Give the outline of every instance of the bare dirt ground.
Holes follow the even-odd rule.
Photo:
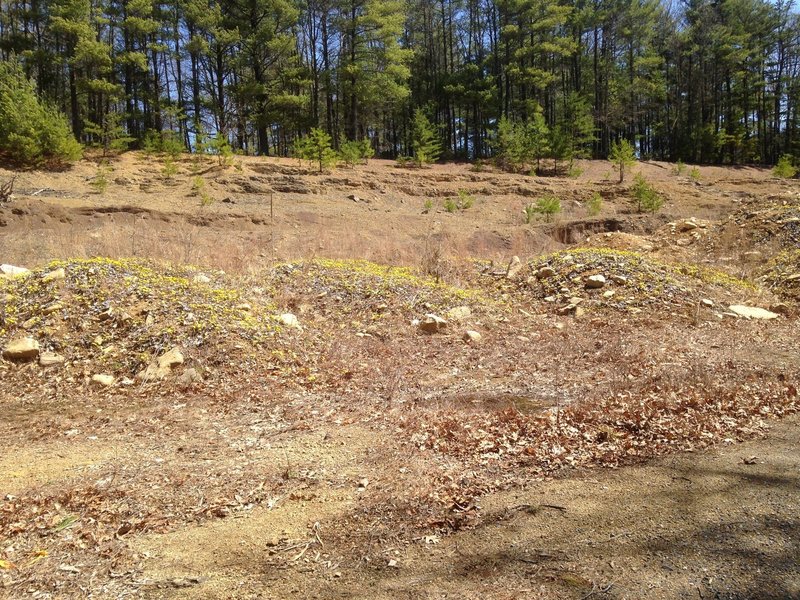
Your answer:
[[[699,168],[692,177],[660,162],[636,166],[667,199],[660,214],[640,215],[606,163],[585,161],[577,179],[539,178],[448,164],[417,172],[382,161],[321,174],[291,160],[244,158],[228,168],[184,159],[176,176],[164,177],[162,160],[133,153],[114,159],[101,194],[98,165],[86,160],[65,173],[18,172],[13,202],[0,206],[0,262],[30,267],[32,274],[0,280],[0,345],[27,335],[64,361],[53,367],[17,360],[0,361],[0,598],[800,598],[797,392],[800,358],[796,303],[800,286],[800,187],[757,168]],[[549,192],[560,197],[564,211],[551,222],[524,223],[522,207]],[[141,379],[174,346],[184,355],[164,379]],[[730,306],[770,308],[774,319],[744,318]],[[444,201],[471,194],[473,206],[448,212]],[[421,331],[430,312],[448,320],[432,334]],[[586,203],[596,191],[604,200],[599,214],[592,215]],[[518,274],[506,270],[513,254],[521,258]],[[114,382],[107,387],[91,380],[102,372]],[[299,329],[279,315],[295,314]]]

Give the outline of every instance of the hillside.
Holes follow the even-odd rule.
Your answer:
[[[590,597],[790,597],[800,592],[796,570],[798,401],[799,359],[796,226],[800,187],[755,168],[700,167],[698,178],[675,174],[667,163],[636,166],[667,200],[656,214],[637,213],[630,184],[609,180],[607,163],[585,161],[577,179],[539,178],[449,163],[418,171],[381,161],[319,174],[294,161],[246,157],[228,168],[187,160],[167,179],[157,158],[130,152],[111,163],[105,187],[96,185],[99,166],[86,160],[65,173],[18,172],[13,199],[0,207],[0,379],[0,540],[0,597],[286,598],[341,597],[585,598]],[[550,221],[539,215],[526,224],[523,207],[550,193],[560,199],[563,210]],[[598,212],[588,206],[595,192],[603,198]]]

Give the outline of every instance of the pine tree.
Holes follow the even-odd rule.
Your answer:
[[[411,146],[413,150],[413,159],[415,164],[419,167],[434,163],[439,157],[441,153],[441,143],[436,129],[431,123],[426,115],[421,109],[417,109],[414,113],[411,129]]]
[[[21,66],[16,60],[0,62],[0,151],[7,159],[16,161],[25,165],[60,164],[77,160],[81,153],[80,144],[75,140],[63,115],[54,107],[40,100],[36,93],[35,84],[25,76]]]
[[[299,139],[295,147],[295,153],[298,158],[310,161],[318,164],[319,172],[334,165],[338,156],[331,146],[331,138],[324,130],[317,128],[313,128],[306,137]]]
[[[636,160],[635,152],[633,147],[627,140],[623,139],[612,143],[609,159],[619,170],[619,184],[624,182],[625,169],[635,164]]]

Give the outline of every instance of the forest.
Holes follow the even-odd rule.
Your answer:
[[[73,136],[83,145],[140,148],[158,138],[197,152],[213,138],[244,154],[290,155],[297,141],[313,130],[325,132],[337,149],[349,140],[368,144],[375,155],[394,159],[413,154],[415,121],[425,120],[436,130],[442,159],[475,160],[495,156],[503,129],[521,128],[536,147],[536,158],[605,158],[619,140],[630,142],[640,158],[715,164],[772,164],[785,155],[800,155],[800,20],[790,1],[722,0],[440,0],[3,0],[0,4],[0,55],[4,62],[1,86],[30,85],[41,102],[63,113]],[[21,110],[6,98],[2,111]]]

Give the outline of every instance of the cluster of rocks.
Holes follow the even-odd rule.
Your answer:
[[[696,219],[695,216],[691,218],[674,222],[667,223],[671,235],[676,238],[674,244],[684,247],[692,245],[702,240],[709,230],[710,222]]]

